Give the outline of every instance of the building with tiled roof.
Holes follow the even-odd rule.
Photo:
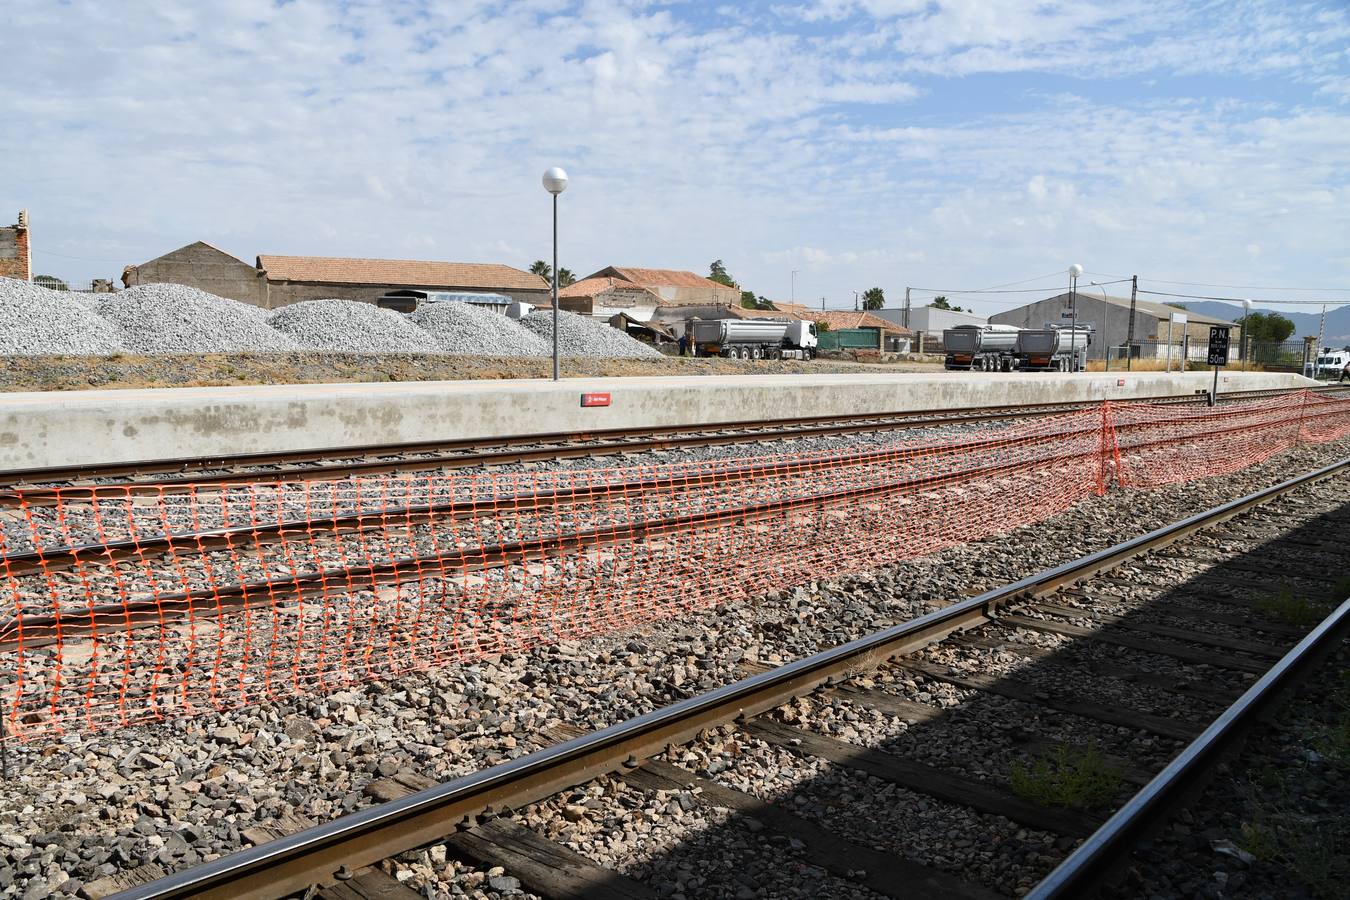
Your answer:
[[[632,282],[609,276],[598,277],[592,276],[574,283],[559,290],[559,305],[561,309],[606,320],[621,313],[638,322],[649,322],[662,299],[654,292]]]
[[[674,306],[698,305],[731,306],[739,304],[741,291],[737,288],[727,286],[685,270],[675,270],[609,266],[589,276],[585,280],[597,278],[613,278],[643,287],[659,297],[663,305]]]
[[[551,303],[550,284],[540,276],[502,264],[268,255],[258,255],[256,269],[267,285],[267,306],[274,307],[303,300],[334,297],[372,302],[387,291],[403,289],[502,294],[516,300],[541,305]]]

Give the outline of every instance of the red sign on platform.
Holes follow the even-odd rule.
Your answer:
[[[1117,386],[1125,386],[1126,382],[1125,379],[1122,378],[1117,380]]]
[[[583,393],[581,396],[581,407],[606,407],[610,406],[612,396],[608,393]]]

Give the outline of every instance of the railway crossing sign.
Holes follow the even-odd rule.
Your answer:
[[[1225,326],[1212,326],[1209,333],[1208,354],[1208,364],[1212,366],[1226,366],[1229,360],[1229,328]]]

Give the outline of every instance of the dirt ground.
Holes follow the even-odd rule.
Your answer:
[[[44,357],[6,357],[0,364],[0,391],[41,391],[272,384],[539,378],[551,375],[550,359],[461,357],[441,355],[368,355],[313,353],[284,354],[120,355],[105,357],[48,356]],[[746,361],[671,357],[663,359],[563,359],[563,377],[760,374],[832,374],[942,371],[942,365],[926,362],[860,363],[828,360],[798,361]]]

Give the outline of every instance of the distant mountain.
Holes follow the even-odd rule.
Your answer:
[[[1295,323],[1295,331],[1291,339],[1318,335],[1321,309],[1314,307],[1302,307],[1317,310],[1313,312],[1292,312],[1287,309],[1274,309],[1255,305],[1252,312],[1276,312]],[[1350,344],[1350,304],[1327,311],[1324,342],[1329,345],[1338,345]],[[1241,306],[1218,301],[1191,301],[1177,300],[1188,309],[1197,313],[1239,323],[1243,313]]]

